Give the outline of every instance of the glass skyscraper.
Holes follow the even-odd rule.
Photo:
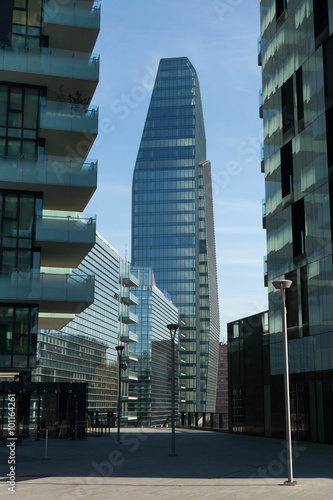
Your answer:
[[[187,58],[161,59],[156,79],[136,163],[133,180],[132,203],[132,266],[153,267],[157,287],[168,292],[181,313],[182,323],[179,336],[179,347],[184,361],[180,375],[180,411],[215,411],[219,334],[219,320],[214,230],[210,164],[206,159],[206,144],[199,84],[195,69]]]

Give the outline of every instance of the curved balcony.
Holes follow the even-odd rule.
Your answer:
[[[35,303],[39,305],[39,312],[54,313],[65,313],[76,314],[81,312],[93,302],[94,296],[94,279],[93,275],[89,275],[74,269],[71,274],[58,272],[60,273],[39,272],[37,269],[27,272],[0,273],[0,303],[11,302],[24,303]]]
[[[56,213],[47,213],[45,210],[42,215],[37,216],[35,227],[35,244],[41,248],[41,265],[51,267],[66,267],[70,268],[77,267],[95,244],[96,238],[96,216],[86,216],[82,214],[76,214],[60,215]]]
[[[15,82],[19,84],[35,85],[47,87],[48,91],[48,95],[50,99],[56,99],[60,88],[65,95],[74,95],[79,91],[82,98],[91,100],[97,86],[99,78],[99,56],[95,55],[91,55],[83,52],[47,48],[35,49],[24,49],[20,50],[3,45],[0,49],[0,60],[1,80],[4,82]]]
[[[100,29],[100,5],[96,3],[92,4],[85,1],[71,1],[64,5],[55,4],[54,0],[46,0],[44,3],[43,20],[43,35],[48,36],[49,40],[49,47],[60,49],[64,49],[85,52],[92,52],[94,46]]]
[[[0,157],[0,178],[1,184],[4,189],[19,189],[27,191],[43,191],[43,207],[46,209],[83,211],[97,187],[97,161],[86,162],[78,158],[69,158],[54,156],[43,156],[38,158],[28,158]]]
[[[119,333],[119,338],[120,342],[125,342],[123,343],[132,342],[138,342],[138,335],[132,332],[126,331],[122,331],[120,332]]]
[[[121,273],[120,276],[119,280],[122,285],[129,287],[138,287],[139,285],[138,277],[137,279],[132,273],[128,272],[123,272],[125,273]]]
[[[46,101],[46,99],[42,97],[40,109],[40,124],[39,137],[46,139],[45,150],[46,155],[52,155],[59,154],[65,156],[86,157],[98,133],[98,107],[93,107],[84,105],[61,102]]]
[[[120,299],[123,304],[128,305],[137,305],[139,304],[138,299],[134,294],[128,291],[122,291],[120,294]]]

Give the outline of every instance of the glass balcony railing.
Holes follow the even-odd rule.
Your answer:
[[[130,311],[121,311],[119,314],[119,318],[123,323],[128,324],[134,324],[138,323],[138,316]]]
[[[65,50],[44,48],[38,49],[29,49],[19,50],[5,46],[1,46],[0,51],[0,70],[4,70],[30,74],[47,75],[75,79],[80,79],[98,81],[99,77],[99,56],[95,55],[91,56],[89,54],[81,52],[73,52]]]
[[[36,241],[83,243],[94,243],[96,235],[96,216],[88,216],[81,214],[61,216],[52,215],[45,213],[36,217]]]
[[[138,342],[138,335],[132,332],[126,331],[121,331],[123,332],[119,332],[119,337],[121,342]]]
[[[120,295],[120,296],[122,303],[129,305],[138,305],[138,298],[132,293],[128,291],[122,291]]]
[[[128,370],[124,371],[123,370],[122,377],[125,380],[138,380],[138,376],[136,372]]]
[[[96,3],[92,6],[90,2],[80,1],[70,2],[66,5],[59,5],[57,2],[56,8],[54,0],[47,0],[44,4],[44,16],[43,14],[44,23],[49,23],[94,29],[100,29],[100,5]]]
[[[79,158],[69,158],[53,156],[41,156],[37,158],[11,157],[0,157],[0,180],[2,181],[35,184],[50,184],[66,186],[74,186],[91,187],[96,188],[97,182],[97,161],[86,162]]]
[[[139,283],[138,278],[137,278],[132,274],[130,272],[120,273],[120,283],[126,286],[138,287],[139,285]]]
[[[0,273],[0,301],[10,301],[12,300],[26,302],[36,301],[37,303],[44,302],[51,302],[54,306],[54,312],[57,312],[56,302],[69,302],[92,303],[94,296],[94,276],[75,270],[70,274],[66,273],[56,273],[40,272],[36,270],[25,272]]]
[[[48,101],[44,98],[41,99],[40,114],[40,129],[46,129],[85,132],[98,135],[98,107],[94,107],[83,105],[60,102]]]

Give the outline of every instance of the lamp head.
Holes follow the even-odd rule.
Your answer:
[[[119,346],[115,346],[115,348],[119,354],[124,350],[124,346],[118,345]]]
[[[292,283],[292,281],[290,280],[275,280],[277,281],[273,281],[272,283],[275,288],[281,290],[286,289],[291,287]]]
[[[179,324],[168,324],[167,327],[171,333],[171,331],[175,331],[176,332],[179,327]]]

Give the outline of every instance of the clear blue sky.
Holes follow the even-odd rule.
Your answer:
[[[259,0],[111,0],[103,0],[102,5],[102,19],[101,32],[94,51],[101,56],[100,82],[92,103],[100,106],[100,132],[89,157],[99,159],[98,188],[85,212],[97,214],[97,229],[121,254],[130,256],[131,230],[131,187],[133,171],[156,72],[160,58],[188,56],[199,76],[205,123],[207,146],[207,159],[212,162],[212,168],[221,329],[221,339],[226,338],[226,323],[258,312],[267,308],[267,292],[263,285],[263,257],[266,252],[265,233],[261,228],[262,200],[264,196],[264,178],[260,171],[260,144],[262,140],[262,123],[258,116],[258,94],[261,83],[260,69],[257,65],[257,39],[259,35]]]

